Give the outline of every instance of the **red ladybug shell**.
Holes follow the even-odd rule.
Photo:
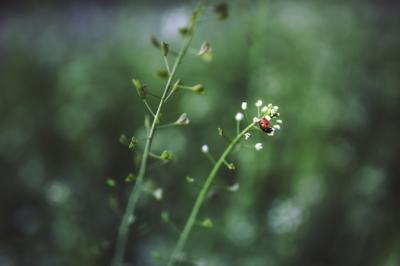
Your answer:
[[[270,121],[268,119],[264,118],[262,118],[261,120],[260,118],[259,125],[260,129],[264,131],[265,132],[269,133],[271,132]]]

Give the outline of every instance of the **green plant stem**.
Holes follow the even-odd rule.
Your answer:
[[[175,78],[176,72],[188,50],[192,41],[195,30],[198,24],[199,19],[201,16],[205,5],[204,1],[201,1],[196,10],[196,15],[193,19],[191,26],[192,34],[187,37],[179,53],[176,58],[172,69],[166,84],[149,131],[139,169],[136,182],[129,197],[127,206],[124,213],[122,220],[119,226],[114,255],[112,261],[112,266],[123,266],[123,258],[125,251],[128,235],[130,225],[133,221],[132,216],[134,213],[136,205],[142,191],[147,162],[153,138],[161,111],[170,87],[174,78]]]
[[[236,145],[241,139],[247,131],[248,132],[256,123],[252,123],[241,131],[233,140],[227,147],[213,167],[201,189],[198,195],[194,205],[183,229],[181,234],[168,262],[167,266],[173,266],[176,258],[182,251],[185,245],[191,231],[196,221],[197,216],[204,201],[206,199],[207,193],[217,173],[220,168],[224,163],[227,157],[231,152]]]

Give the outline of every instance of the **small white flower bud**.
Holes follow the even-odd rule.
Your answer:
[[[255,123],[260,121],[261,120],[257,117],[254,117],[253,119],[253,123],[254,121]]]
[[[258,151],[262,149],[263,147],[262,143],[258,143],[256,144],[255,145],[255,149]]]
[[[245,140],[248,140],[251,136],[251,134],[249,133],[245,133],[244,137],[245,135]]]
[[[241,104],[241,108],[242,110],[246,110],[247,108],[247,102],[242,102]]]
[[[257,106],[255,107],[261,107],[262,105],[262,100],[258,100],[255,105]]]
[[[280,125],[275,125],[272,127],[278,130],[280,129]]]
[[[161,200],[163,196],[163,192],[162,188],[157,188],[159,189],[154,190],[152,194],[153,194],[154,198],[158,200]]]
[[[239,183],[236,183],[232,185],[227,188],[228,191],[234,192],[238,191],[240,186]]]
[[[202,144],[201,151],[204,153],[208,153],[209,152],[209,148],[208,145],[204,144],[203,146]]]
[[[238,112],[235,117],[235,120],[238,121],[239,121],[243,120],[243,116],[244,118],[243,113],[239,112]]]
[[[265,107],[262,107],[261,112],[266,113],[268,111],[268,107],[267,106],[263,106]]]
[[[209,43],[207,42],[203,42],[199,50],[197,55],[200,56],[201,56],[212,50],[212,49]]]
[[[272,118],[268,115],[266,115],[265,118],[270,121],[271,119]]]
[[[275,123],[277,123],[281,124],[282,122],[283,121],[279,119],[275,121],[277,122]]]

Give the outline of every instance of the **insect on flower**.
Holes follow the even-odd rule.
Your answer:
[[[260,119],[259,124],[260,129],[267,133],[271,133],[275,130],[271,127],[270,119],[269,121],[266,117]]]

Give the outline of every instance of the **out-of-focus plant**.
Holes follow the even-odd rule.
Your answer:
[[[146,173],[147,163],[150,157],[166,162],[173,160],[173,153],[169,151],[164,151],[159,155],[152,153],[151,148],[154,136],[157,129],[175,126],[183,126],[189,124],[189,119],[184,112],[175,122],[162,124],[161,111],[164,105],[173,95],[177,90],[188,90],[200,94],[205,94],[204,86],[201,84],[190,86],[183,85],[182,81],[176,78],[177,71],[182,61],[186,55],[189,49],[201,18],[206,8],[206,1],[200,1],[197,7],[193,12],[189,20],[189,26],[179,29],[180,34],[184,37],[184,42],[179,52],[174,51],[167,43],[158,41],[154,36],[151,40],[152,44],[161,50],[163,60],[165,64],[165,70],[158,72],[159,76],[167,78],[167,81],[160,97],[148,90],[147,86],[138,79],[133,79],[132,82],[138,94],[153,119],[150,123],[147,115],[145,119],[145,126],[147,130],[147,135],[142,155],[138,174],[127,204],[118,232],[112,266],[118,266],[123,265],[123,259],[130,225],[135,221],[134,213],[137,202],[142,192],[148,190],[144,185],[144,178]],[[138,139],[132,136],[130,140],[124,135],[120,135],[120,143],[127,145],[129,149],[134,149],[138,143]],[[203,56],[212,50],[208,42],[204,42],[199,51],[197,56]],[[154,97],[160,100],[155,111],[147,100],[147,97]],[[162,188],[157,188],[152,193],[156,199],[162,199]],[[168,59],[169,55],[175,56],[175,60],[171,68]],[[108,180],[108,185],[115,186],[113,180]],[[131,177],[126,181],[131,181]]]

